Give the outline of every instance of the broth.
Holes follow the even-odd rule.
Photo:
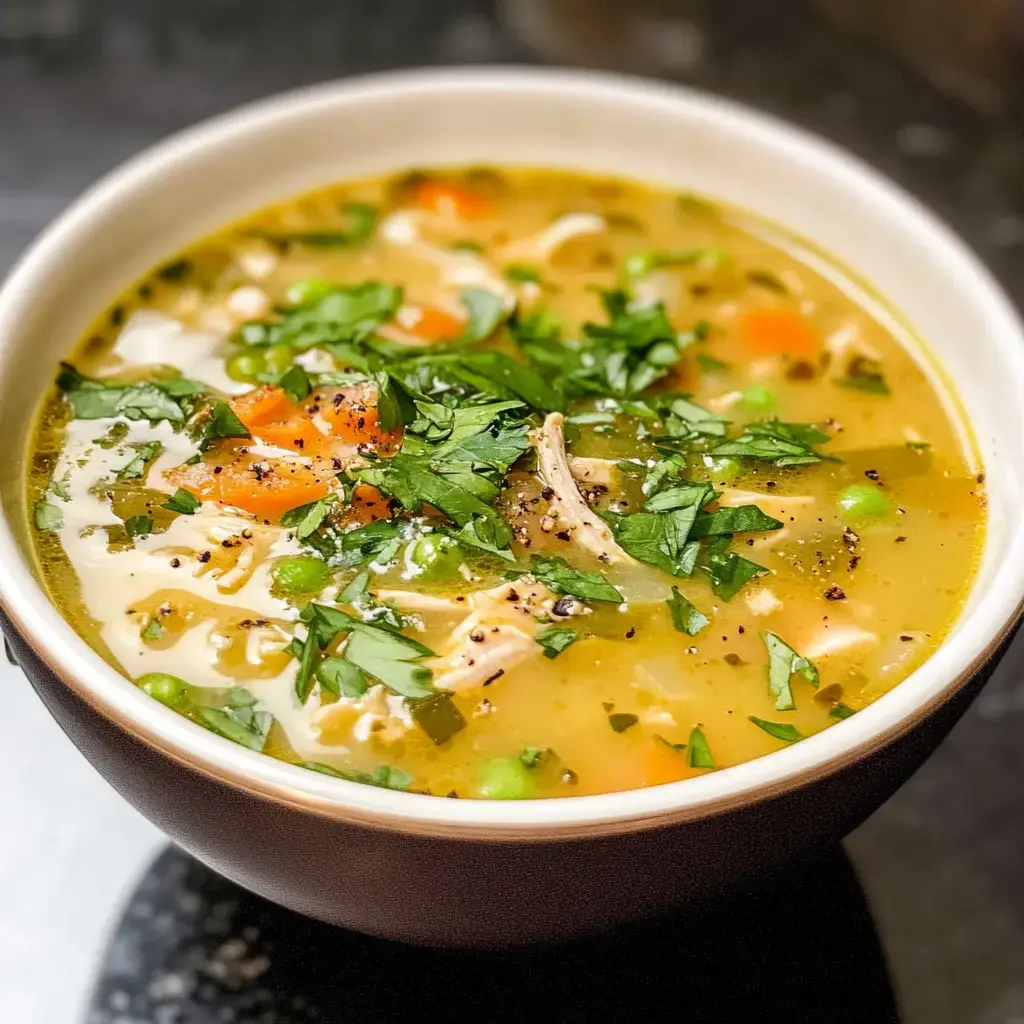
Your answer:
[[[511,798],[601,793],[670,782],[758,757],[838,723],[899,683],[941,644],[968,593],[985,533],[984,483],[963,447],[967,432],[934,382],[837,271],[827,279],[800,260],[796,243],[744,213],[632,183],[540,171],[473,169],[378,178],[329,188],[264,211],[178,255],[112,305],[74,352],[38,417],[30,483],[39,564],[54,599],[80,635],[150,694],[225,738],[331,775],[439,795]]]

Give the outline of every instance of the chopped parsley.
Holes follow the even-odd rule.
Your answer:
[[[792,743],[804,738],[803,734],[789,723],[778,723],[769,721],[753,716],[748,716],[748,720],[773,737],[788,743]]]
[[[701,612],[679,591],[677,587],[672,586],[672,597],[666,601],[669,609],[673,625],[676,630],[691,636],[695,636],[711,621]]]
[[[513,579],[527,572],[555,593],[573,596],[585,601],[608,602],[620,604],[624,601],[623,595],[600,574],[576,569],[563,559],[557,556],[544,556],[533,554],[531,558],[529,568],[515,574]]]
[[[639,718],[636,714],[611,712],[608,715],[609,724],[614,732],[618,733],[622,733],[633,727],[639,722]]]
[[[700,727],[695,727],[690,731],[688,749],[688,764],[690,768],[709,769],[715,769],[716,765],[704,733]]]
[[[201,500],[192,492],[184,488],[178,488],[168,500],[159,507],[172,512],[187,515],[195,514],[201,506]]]
[[[400,791],[407,791],[413,783],[413,777],[402,770],[390,765],[380,765],[371,772],[366,772],[354,769],[342,769],[316,762],[299,762],[299,767],[332,777],[375,787]]]
[[[536,635],[535,640],[544,650],[544,656],[549,659],[554,659],[579,639],[579,632],[573,628],[563,627],[553,627]]]
[[[801,675],[817,689],[819,682],[819,674],[815,666],[806,658],[800,655],[775,633],[764,630],[762,637],[769,655],[768,677],[769,691],[775,702],[775,709],[779,711],[787,711],[796,709],[791,687],[791,677],[795,674]]]
[[[152,517],[144,515],[137,515],[129,518],[124,522],[124,527],[127,534],[130,538],[144,538],[148,536],[153,532],[154,524]]]
[[[232,687],[228,692],[228,704],[222,708],[198,707],[195,712],[199,721],[209,729],[241,745],[257,751],[263,751],[274,718],[267,712],[255,710],[256,698],[242,687]]]

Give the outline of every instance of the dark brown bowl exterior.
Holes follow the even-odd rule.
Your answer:
[[[286,804],[207,774],[148,745],[85,703],[21,638],[2,613],[0,622],[21,667],[62,729],[96,769],[130,803],[189,853],[236,883],[296,911],[356,931],[414,943],[444,946],[496,946],[548,941],[663,912],[717,894],[816,846],[843,837],[890,796],[922,763],[960,717],[999,661],[1017,628],[1010,630],[984,663],[948,700],[896,739],[860,761],[782,795],[724,813],[658,828],[565,841],[502,841],[429,837],[346,822],[295,802]]]

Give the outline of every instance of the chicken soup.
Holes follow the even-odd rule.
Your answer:
[[[695,197],[577,174],[477,168],[361,180],[288,201],[179,253],[111,305],[58,372],[35,429],[30,482],[38,563],[55,602],[88,643],[155,699],[231,742],[345,780],[442,796],[510,799],[595,794],[681,780],[767,754],[841,722],[899,683],[935,650],[955,621],[975,573],[985,530],[985,491],[967,431],[938,376],[900,344],[894,323],[845,275],[772,225]]]

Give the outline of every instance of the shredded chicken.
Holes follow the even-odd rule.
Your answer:
[[[444,284],[455,289],[477,287],[491,292],[500,297],[507,310],[511,311],[516,305],[516,294],[495,267],[476,253],[433,245],[424,238],[423,231],[426,220],[432,215],[425,211],[401,210],[386,217],[380,224],[379,237],[394,245],[405,247],[415,256],[433,264],[437,267]]]
[[[554,530],[569,530],[576,545],[595,554],[604,562],[632,563],[633,559],[616,543],[609,528],[590,508],[581,496],[571,473],[566,455],[563,429],[564,419],[562,413],[550,413],[539,430],[532,432],[531,437],[538,453],[540,475],[551,495],[548,516],[554,522]]]
[[[547,624],[556,608],[561,616],[574,613],[576,605],[558,596],[541,584],[521,579],[466,596],[471,612],[453,632],[446,653],[425,663],[433,669],[437,688],[459,691],[488,684],[522,661],[543,653],[534,638]]]
[[[847,321],[825,339],[825,346],[831,357],[830,376],[841,377],[846,373],[850,357],[857,356],[877,361],[882,358],[882,353],[863,339],[857,325],[851,321]]]
[[[601,216],[590,213],[576,212],[564,214],[538,234],[518,239],[504,248],[502,254],[504,260],[519,260],[543,262],[549,260],[559,248],[573,239],[584,235],[604,233],[608,227],[606,220]]]
[[[572,456],[567,459],[570,470],[575,479],[586,485],[592,486],[596,485],[609,486],[613,484],[617,464],[617,460],[592,457],[584,457]]]
[[[389,693],[381,683],[369,688],[366,693],[357,698],[342,698],[332,703],[321,706],[312,714],[312,724],[321,734],[334,733],[332,740],[335,744],[338,733],[347,729],[349,738],[357,742],[365,742],[373,736],[387,743],[400,739],[414,724],[404,698]]]
[[[829,628],[824,628],[809,642],[804,644],[801,654],[812,660],[846,652],[857,647],[878,645],[879,641],[877,634],[865,630],[858,626],[838,624]]]
[[[759,616],[767,615],[783,607],[783,602],[777,598],[773,591],[767,587],[762,587],[756,590],[750,591],[745,595],[746,604],[752,613]]]

